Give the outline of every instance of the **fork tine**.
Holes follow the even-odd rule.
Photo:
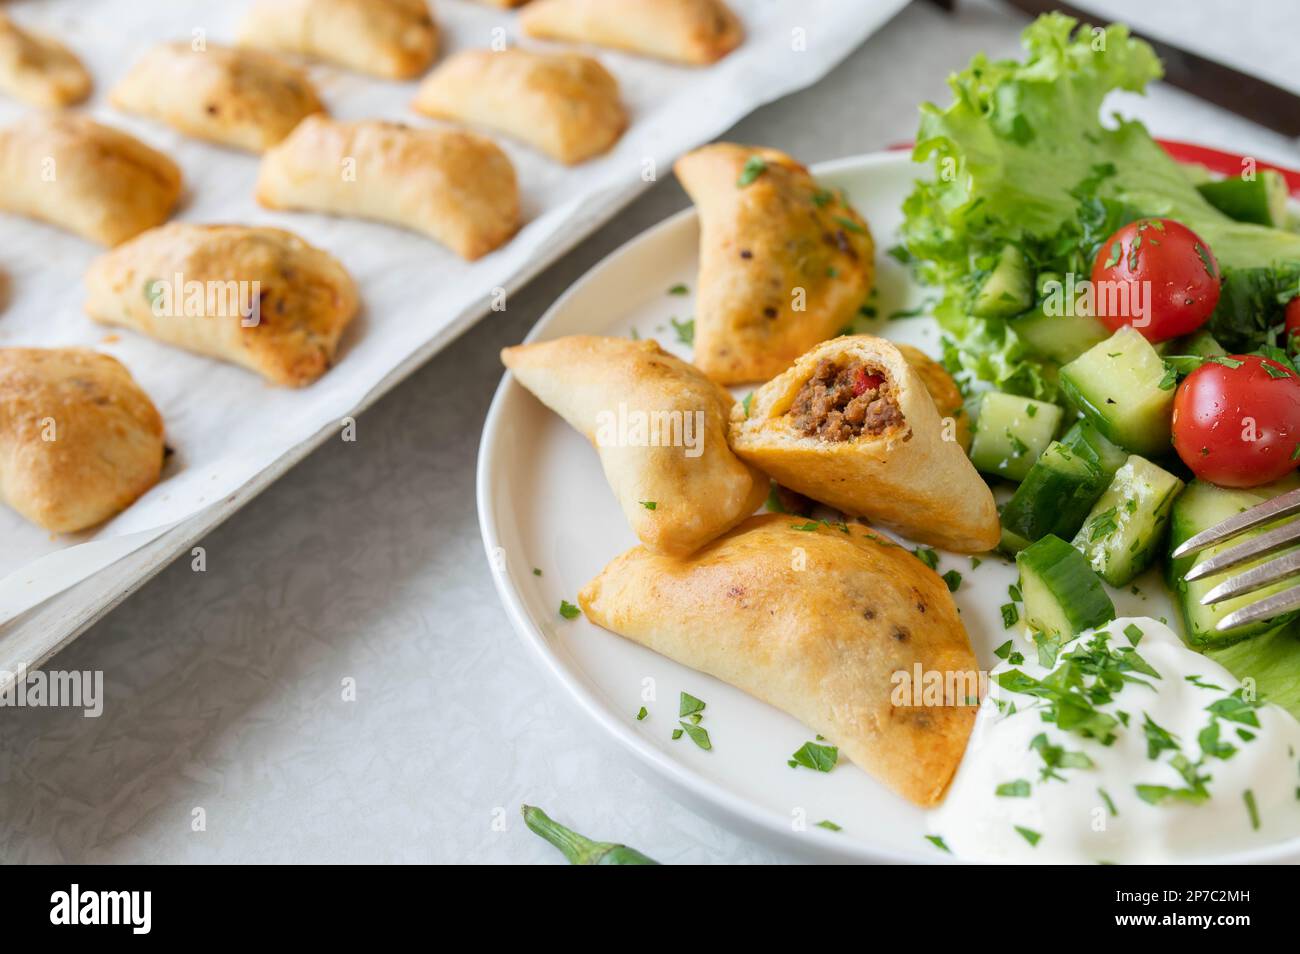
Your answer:
[[[1217,525],[1191,537],[1174,550],[1172,556],[1177,558],[1210,545],[1221,542],[1241,532],[1289,515],[1300,512],[1300,488],[1267,501],[1229,518]]]
[[[1202,605],[1211,605],[1233,597],[1260,589],[1294,574],[1300,570],[1300,550],[1282,556],[1242,572],[1217,585],[1205,594],[1200,601]]]
[[[1275,617],[1300,607],[1300,585],[1297,585],[1227,615],[1216,626],[1216,631],[1225,631],[1254,622]]]
[[[1184,577],[1188,582],[1217,573],[1228,568],[1283,548],[1300,538],[1300,521],[1292,521],[1268,531],[1198,563],[1188,570]]]

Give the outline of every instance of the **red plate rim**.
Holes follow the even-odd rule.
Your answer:
[[[1156,139],[1171,157],[1180,162],[1201,164],[1215,172],[1228,176],[1239,175],[1242,171],[1246,156],[1196,144],[1176,140]],[[1260,160],[1255,160],[1257,169],[1271,169],[1282,175],[1292,196],[1300,198],[1300,172]],[[911,149],[913,144],[907,142],[892,145],[888,148],[895,150]]]

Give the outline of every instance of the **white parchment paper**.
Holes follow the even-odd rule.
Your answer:
[[[108,91],[140,54],[157,42],[202,37],[212,43],[231,42],[246,4],[229,0],[33,0],[4,5],[15,22],[59,36],[79,53],[96,79],[96,93],[85,109],[101,121],[123,128],[177,160],[186,178],[185,198],[176,218],[187,221],[274,225],[292,230],[338,257],[358,281],[364,308],[344,337],[335,368],[305,390],[274,389],[249,372],[169,347],[135,333],[96,325],[84,315],[82,275],[101,249],[75,236],[14,216],[0,216],[0,269],[9,277],[9,302],[0,312],[0,346],[93,346],[122,360],[164,414],[171,455],[160,484],[121,515],[90,533],[50,536],[0,504],[0,624],[90,575],[230,493],[324,428],[337,426],[379,383],[419,348],[449,339],[490,308],[494,289],[512,289],[602,222],[656,178],[670,176],[673,158],[716,135],[759,105],[816,80],[906,3],[900,0],[729,0],[745,21],[747,40],[738,51],[709,69],[679,67],[609,51],[593,51],[617,77],[633,118],[630,129],[610,155],[571,169],[496,136],[518,168],[526,226],[509,245],[470,265],[428,239],[379,224],[263,210],[253,200],[258,158],[187,138],[161,125],[118,113],[106,105]],[[432,126],[408,109],[417,83],[387,82],[315,64],[310,73],[331,113],[342,119],[381,117]],[[433,0],[444,52],[519,40],[514,14],[466,0]],[[0,99],[0,124],[14,121],[26,108]]]

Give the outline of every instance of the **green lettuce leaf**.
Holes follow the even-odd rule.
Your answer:
[[[1077,20],[1048,13],[1023,31],[1026,60],[990,60],[981,54],[949,81],[955,100],[946,108],[924,104],[913,159],[933,163],[934,179],[918,183],[904,204],[903,240],[921,280],[944,290],[935,314],[951,337],[945,358],[950,369],[991,382],[1000,389],[1047,399],[1055,397],[1055,368],[1034,358],[1003,322],[971,316],[973,298],[1005,244],[1019,246],[1035,272],[1050,270],[1086,278],[1097,247],[1115,228],[1144,215],[1174,218],[1197,232],[1213,251],[1225,273],[1237,269],[1273,269],[1300,262],[1300,235],[1231,220],[1205,201],[1184,169],[1164,152],[1141,123],[1116,117],[1113,126],[1103,125],[1100,107],[1113,90],[1141,91],[1163,71],[1150,45],[1131,37],[1123,25],[1076,30]],[[1222,324],[1258,323],[1256,317],[1225,307]],[[1250,290],[1260,283],[1242,280],[1238,286]]]

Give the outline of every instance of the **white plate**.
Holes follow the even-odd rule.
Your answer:
[[[495,394],[485,425],[480,451],[477,493],[482,532],[499,594],[516,630],[549,671],[589,715],[696,809],[747,834],[830,861],[934,862],[951,860],[925,841],[925,815],[845,761],[829,774],[787,767],[789,755],[814,736],[796,720],[726,684],[685,667],[580,619],[567,622],[557,614],[561,598],[574,603],[577,591],[614,557],[637,543],[605,482],[594,448],[508,376]],[[579,333],[650,337],[685,358],[690,350],[677,342],[670,318],[689,319],[693,298],[673,296],[667,290],[680,282],[694,291],[698,252],[697,217],[688,209],[644,233],[601,262],[552,306],[527,337],[531,341]],[[859,326],[938,354],[939,330],[931,317],[885,321],[885,315],[924,304],[927,296],[884,251],[895,243],[901,203],[918,173],[906,153],[890,152],[842,160],[816,167],[818,178],[831,187],[843,187],[870,223],[878,244],[878,320]],[[976,570],[967,556],[941,553],[940,572],[956,568],[964,579],[954,596],[982,668],[994,664],[993,649],[1008,639],[999,611],[1016,576],[1012,563],[987,555]],[[1167,593],[1154,571],[1137,582],[1138,592],[1113,592],[1118,614],[1176,618]],[[685,738],[672,742],[680,690],[704,699],[713,751],[702,751]],[[843,826],[838,833],[815,827],[824,818]],[[643,704],[651,714],[639,723],[634,716]],[[653,702],[642,698],[647,684],[655,689]]]

